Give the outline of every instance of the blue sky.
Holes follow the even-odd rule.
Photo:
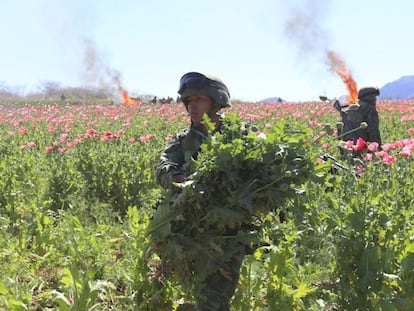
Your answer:
[[[317,100],[320,94],[336,97],[346,94],[346,87],[338,76],[329,70],[326,60],[326,50],[332,50],[341,55],[359,87],[370,85],[379,87],[402,76],[414,74],[414,44],[411,33],[414,28],[414,2],[409,0],[289,0],[211,0],[207,1],[187,0],[95,0],[0,0],[0,35],[2,42],[0,50],[0,87],[5,85],[23,91],[35,90],[45,82],[56,82],[63,86],[102,86],[114,88],[118,82],[134,95],[147,94],[176,98],[179,78],[187,71],[200,71],[220,77],[228,85],[232,98],[255,102],[265,98],[278,96],[291,101]]]

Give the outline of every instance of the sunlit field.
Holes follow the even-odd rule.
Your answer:
[[[0,305],[3,310],[173,310],[188,299],[180,286],[159,271],[156,256],[147,254],[148,242],[147,227],[158,203],[166,194],[155,182],[155,171],[161,152],[172,135],[189,124],[189,118],[181,103],[136,105],[94,104],[72,105],[63,103],[30,105],[9,103],[0,107]],[[233,311],[292,310],[410,310],[414,304],[414,135],[414,100],[382,101],[377,104],[383,145],[381,150],[371,145],[370,152],[355,164],[340,155],[336,135],[336,124],[340,117],[331,104],[322,102],[257,104],[237,103],[224,112],[257,125],[257,135],[264,136],[283,122],[296,129],[304,129],[303,140],[306,155],[318,170],[318,179],[310,179],[300,187],[302,191],[283,204],[286,220],[281,222],[276,211],[269,216],[271,220],[264,229],[265,243],[245,257],[238,288],[232,300]],[[344,168],[334,174],[330,168],[333,163],[325,154],[337,160]]]

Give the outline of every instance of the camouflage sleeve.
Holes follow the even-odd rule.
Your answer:
[[[371,106],[368,112],[367,117],[367,122],[368,126],[367,130],[368,134],[368,140],[371,142],[376,142],[380,145],[382,144],[381,139],[381,137],[379,127],[379,118],[378,113],[375,107]]]
[[[162,153],[160,157],[160,161],[156,171],[156,180],[158,184],[167,189],[171,188],[172,184],[173,176],[180,173],[181,168],[184,163],[184,153],[181,146],[181,141],[182,135],[178,133],[169,143],[166,148]]]

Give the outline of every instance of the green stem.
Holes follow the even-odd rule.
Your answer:
[[[268,184],[263,186],[263,187],[257,189],[253,192],[250,194],[254,194],[253,195],[263,190],[264,190],[269,187],[278,182],[284,178],[284,176],[282,177],[278,178],[280,179],[275,179],[275,180]]]
[[[341,134],[342,135],[338,135],[338,138],[341,138],[349,134],[357,131],[363,128],[362,126],[357,127],[359,128],[355,128],[350,130],[346,132]]]

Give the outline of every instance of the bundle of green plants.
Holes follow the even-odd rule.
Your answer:
[[[149,226],[148,230],[151,240],[150,253],[158,255],[162,262],[162,272],[170,277],[177,277],[187,290],[211,273],[221,269],[225,266],[226,256],[230,257],[232,252],[224,251],[230,241],[233,246],[236,239],[241,245],[251,246],[260,244],[260,231],[282,210],[288,201],[293,199],[302,192],[301,186],[310,178],[314,170],[314,160],[309,154],[308,145],[309,133],[306,129],[299,130],[282,121],[278,122],[264,133],[242,120],[235,114],[230,114],[223,119],[223,125],[220,131],[211,133],[201,146],[200,153],[185,167],[190,177],[188,181],[176,185],[177,189],[170,190],[157,209]],[[212,125],[205,120],[207,127],[213,129]]]

